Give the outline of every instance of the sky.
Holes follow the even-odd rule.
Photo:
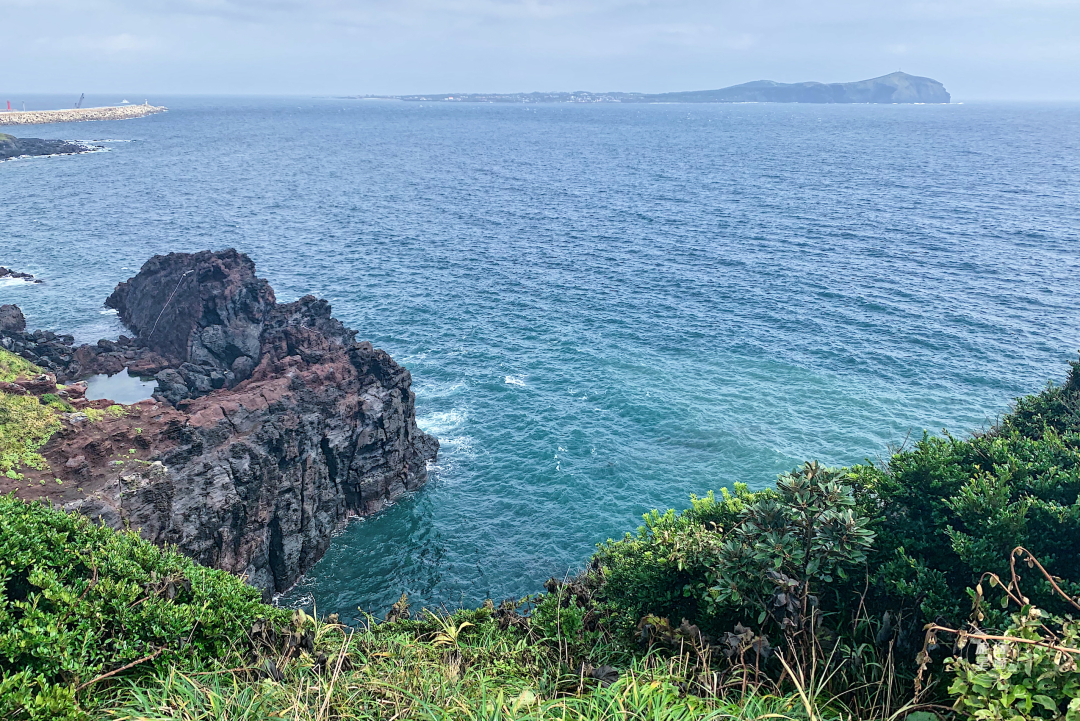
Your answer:
[[[1080,0],[117,0],[0,0],[0,97],[26,93],[124,93],[145,96],[177,94],[250,94],[345,95],[453,92],[606,91],[660,92],[719,88],[753,80],[848,82],[900,70],[942,81],[955,99],[1080,100]]]

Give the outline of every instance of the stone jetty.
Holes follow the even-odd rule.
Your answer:
[[[0,112],[0,126],[9,125],[28,125],[52,123],[131,119],[167,111],[167,107],[144,104],[109,107],[32,111],[18,111]]]

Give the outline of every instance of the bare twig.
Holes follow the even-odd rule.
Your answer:
[[[1015,567],[1015,559],[1021,552],[1027,555],[1025,560],[1037,567],[1058,594],[1076,609],[1080,610],[1080,605],[1063,591],[1034,555],[1027,549],[1021,546],[1017,546],[1012,552],[1010,556],[1010,564],[1012,576],[1012,581],[1019,594],[1019,587]]]
[[[155,659],[167,649],[161,648],[155,652],[107,673],[100,675],[89,681],[79,686],[75,690],[75,694],[95,683],[115,675],[147,661]]]
[[[1011,636],[985,634],[953,629],[935,624],[930,624],[926,627],[926,631],[941,631],[957,635],[961,638],[969,638],[978,640],[999,641],[1020,643],[1037,646],[1064,653],[1080,655],[1080,649],[1067,647],[1032,639],[1027,639]]]

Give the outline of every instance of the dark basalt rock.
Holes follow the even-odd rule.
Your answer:
[[[42,473],[65,480],[65,484],[11,488],[21,495],[36,494],[119,528],[138,528],[145,539],[170,544],[204,564],[241,574],[267,595],[287,589],[324,554],[333,532],[351,516],[375,513],[427,480],[427,463],[435,459],[439,441],[417,429],[410,373],[331,316],[330,304],[310,296],[278,305],[269,284],[254,276],[254,264],[247,256],[231,251],[155,256],[137,275],[117,287],[108,302],[137,336],[72,348],[70,338],[44,332],[0,332],[0,343],[68,379],[111,365],[134,372],[154,370],[160,387],[154,399],[130,407],[128,414],[87,425],[75,415],[42,451],[52,468]],[[115,466],[117,448],[137,452]],[[80,397],[69,398],[77,410],[89,402]],[[86,495],[70,496],[77,485]]]
[[[34,283],[40,284],[44,282],[40,279],[36,279],[32,274],[20,272],[0,266],[0,279],[8,278],[19,279]]]
[[[141,345],[173,361],[189,390],[189,396],[198,396],[222,387],[230,388],[249,377],[260,357],[263,324],[276,305],[273,291],[265,280],[255,277],[253,261],[233,249],[218,253],[172,254],[154,257],[145,264],[138,275],[119,285],[106,301],[106,306],[117,310],[123,323],[135,332]]]
[[[94,147],[62,140],[50,140],[35,138],[19,138],[6,134],[0,133],[0,161],[18,157],[31,156],[62,155],[83,153],[93,151]]]
[[[13,331],[20,332],[26,329],[25,318],[18,305],[0,305],[0,331]]]

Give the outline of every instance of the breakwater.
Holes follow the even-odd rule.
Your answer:
[[[152,106],[145,104],[123,106],[35,111],[18,111],[0,112],[0,125],[29,125],[53,123],[132,119],[166,111],[165,106]]]

